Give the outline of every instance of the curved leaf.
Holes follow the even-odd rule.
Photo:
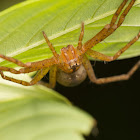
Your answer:
[[[96,126],[96,121],[89,115],[79,109],[74,107],[70,105],[69,101],[57,93],[52,90],[39,85],[30,87],[18,86],[17,88],[16,84],[9,85],[9,82],[0,79],[0,117],[0,139],[5,140],[45,140],[43,139],[52,140],[59,140],[57,139],[66,140],[84,140],[82,134],[87,135],[89,134],[92,128]]]
[[[65,0],[67,1],[59,0],[59,2],[56,0],[30,0],[16,5],[0,13],[0,53],[5,54],[9,56],[14,56],[24,62],[30,61],[34,61],[43,59],[51,57],[52,55],[41,33],[44,29],[51,41],[54,45],[59,54],[61,48],[70,44],[74,44],[76,47],[80,31],[80,25],[83,20],[85,23],[85,34],[83,42],[87,41],[103,28],[105,24],[109,23],[113,14],[123,0],[119,0],[112,2],[112,0],[76,0],[78,1]],[[123,24],[114,34],[110,36],[103,42],[95,46],[94,49],[108,55],[113,55],[118,49],[122,47],[134,37],[138,32],[140,28],[140,15],[139,17],[140,9],[140,0],[137,0],[135,4],[127,16]],[[140,54],[140,41],[137,41],[134,45],[123,54],[121,58],[124,58],[136,56]],[[7,62],[4,62],[3,65],[11,65]]]

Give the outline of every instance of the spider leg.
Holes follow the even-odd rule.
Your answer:
[[[87,50],[91,48],[106,38],[111,34],[122,24],[124,20],[126,15],[127,15],[129,11],[132,7],[134,3],[137,0],[131,0],[131,1],[125,9],[121,15],[117,24],[114,23],[117,21],[119,15],[123,9],[126,4],[127,0],[124,0],[121,4],[118,9],[115,13],[110,23],[110,24],[105,25],[105,27],[91,39],[88,41],[82,46],[80,55],[84,54]]]
[[[16,69],[6,67],[0,66],[0,71],[7,71],[15,74],[26,73],[33,72],[34,71],[38,71],[40,69],[46,68],[51,66],[55,64],[57,64],[57,62],[55,58],[53,57],[54,58],[47,59],[40,61],[34,62],[30,62],[26,63],[26,67],[20,69],[18,70],[14,70]]]
[[[10,72],[14,74],[27,73],[33,72],[34,71],[38,71],[39,69],[38,68],[34,68],[30,67],[22,68],[18,70],[12,68],[0,66],[0,71],[6,71]]]
[[[6,67],[0,66],[0,71],[6,71],[16,74],[20,74],[20,71],[16,70],[15,69]]]
[[[82,46],[82,42],[84,34],[84,22],[82,22],[81,27],[81,32],[79,38],[77,49],[80,50],[81,50]]]
[[[89,49],[86,53],[88,55],[99,60],[107,61],[111,61],[115,60],[123,53],[132,45],[140,38],[140,31],[137,36],[132,39],[129,43],[122,48],[113,56],[108,56],[93,50]]]
[[[0,54],[0,57],[10,62],[17,64],[18,66],[25,67],[29,67],[27,65],[20,61],[14,58],[10,57]]]
[[[49,68],[43,68],[45,69],[41,69],[30,82],[25,82],[27,81],[20,80],[6,76],[5,76],[1,70],[0,71],[1,77],[6,80],[12,81],[12,82],[20,84],[26,86],[30,86],[35,84],[39,81],[46,75],[49,70]]]
[[[59,55],[58,55],[53,46],[49,40],[47,36],[44,31],[42,32],[45,39],[49,47],[53,54],[55,58],[58,58]]]
[[[39,69],[37,70],[49,67],[53,65],[58,64],[58,60],[54,57],[51,57],[53,58],[42,60],[43,61],[30,62],[26,63],[27,66],[34,69]],[[20,71],[22,71],[26,70],[26,68],[24,68]]]
[[[54,56],[55,57],[49,58],[51,59],[46,59],[41,61],[33,62],[29,62],[25,64],[29,67],[35,68],[36,70],[36,68],[41,69],[45,67],[49,67],[53,65],[58,63],[59,57],[59,56],[55,50],[53,46],[49,40],[47,36],[44,31],[42,32],[45,39],[48,45]],[[25,70],[23,69],[22,69],[23,71]]]
[[[27,68],[23,68],[19,69],[19,72],[22,73],[29,73],[34,71],[38,71],[39,69],[40,68],[28,67]]]
[[[119,7],[113,16],[111,21],[110,24],[111,27],[115,24],[117,20],[119,15],[126,4],[128,0],[124,0]]]
[[[39,81],[39,84],[46,86],[50,88],[54,88],[56,84],[56,78],[57,68],[55,64],[54,66],[50,67],[49,76],[49,83],[46,83],[42,81]]]
[[[86,56],[84,54],[83,63],[83,64],[87,72],[89,79],[94,83],[99,84],[103,84],[113,82],[124,80],[128,80],[140,66],[140,61],[139,61],[132,67],[128,73],[115,76],[108,77],[102,78],[96,78],[94,71],[90,62]]]
[[[108,24],[106,25],[105,26],[105,27],[91,39],[86,42],[82,47],[80,51],[79,49],[79,55],[81,55],[85,53],[86,53],[86,51],[94,46],[100,42],[107,37],[108,32],[110,28],[110,25]],[[116,29],[115,25],[114,27],[113,25],[114,31]],[[111,35],[111,32],[110,33]]]
[[[128,5],[124,11],[121,15],[117,24],[117,28],[122,24],[126,16],[134,4],[136,0],[131,0],[131,1]]]

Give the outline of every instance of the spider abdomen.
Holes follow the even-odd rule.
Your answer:
[[[76,71],[72,73],[66,73],[63,71],[59,69],[58,68],[57,75],[57,82],[61,84],[62,85],[69,87],[72,87],[78,85],[84,81],[86,79],[87,75],[86,71],[83,65],[80,65],[79,69]]]

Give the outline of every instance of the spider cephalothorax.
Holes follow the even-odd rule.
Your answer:
[[[78,70],[79,67],[82,63],[81,58],[82,60],[81,56],[78,56],[77,51],[74,47],[73,45],[68,45],[68,46],[61,49],[61,54],[60,54],[58,67],[64,71],[64,72],[69,73],[76,72],[74,71]]]
[[[105,25],[103,29],[92,38],[86,42],[87,43],[82,44],[82,41],[84,33],[84,23],[82,23],[81,33],[79,38],[78,45],[75,49],[72,45],[68,45],[68,46],[61,49],[61,51],[60,55],[56,53],[56,52],[45,33],[43,31],[43,35],[47,43],[53,54],[53,58],[47,59],[41,61],[24,63],[11,57],[8,57],[0,54],[0,57],[6,60],[14,63],[24,68],[22,68],[18,70],[16,70],[12,68],[4,67],[0,66],[0,73],[3,79],[4,79],[27,86],[33,85],[35,84],[43,78],[48,72],[49,70],[49,84],[44,84],[49,87],[54,88],[57,81],[62,84],[66,86],[74,86],[81,83],[86,77],[87,74],[89,78],[93,83],[100,84],[106,83],[129,79],[132,75],[138,68],[140,65],[140,61],[137,62],[131,69],[127,74],[123,74],[121,75],[103,78],[96,78],[94,71],[86,55],[90,55],[89,56],[99,60],[106,61],[111,61],[115,60],[133,44],[138,40],[140,36],[140,31],[136,37],[135,37],[127,44],[121,49],[113,56],[108,56],[90,49],[94,46],[99,43],[110,35],[119,27],[120,27],[129,11],[132,7],[134,4],[136,0],[131,0],[129,4],[126,7],[122,13],[122,11],[128,0],[123,0],[123,1],[113,16],[111,21],[109,24]],[[34,71],[38,71],[38,72],[34,78],[29,82],[24,81],[5,76],[2,71],[8,71],[15,74],[26,73],[28,73]]]

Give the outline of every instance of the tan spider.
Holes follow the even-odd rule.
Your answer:
[[[61,55],[57,54],[54,48],[47,37],[44,31],[43,35],[46,41],[54,56],[52,58],[43,60],[41,61],[33,62],[29,62],[25,64],[18,60],[14,59],[15,58],[5,56],[0,54],[0,57],[6,60],[14,63],[18,65],[18,66],[25,67],[18,70],[16,70],[12,68],[4,67],[0,66],[0,73],[3,79],[4,79],[17,83],[27,86],[30,86],[35,84],[39,81],[50,71],[49,76],[49,84],[46,85],[51,88],[52,88],[56,87],[55,86],[57,80],[60,84],[67,86],[74,86],[80,84],[86,77],[88,74],[89,79],[93,82],[97,84],[102,84],[112,82],[129,79],[132,74],[137,70],[140,65],[140,61],[137,62],[127,74],[123,74],[121,75],[103,78],[96,78],[94,71],[85,53],[91,57],[104,61],[111,61],[115,60],[124,52],[134,43],[138,40],[140,36],[140,31],[137,36],[132,39],[128,44],[121,49],[113,56],[107,56],[101,53],[100,53],[90,49],[103,40],[114,32],[123,22],[125,18],[125,17],[135,2],[137,0],[131,0],[131,1],[128,5],[123,12],[122,11],[127,2],[127,0],[123,0],[123,1],[113,16],[111,21],[110,24],[105,25],[105,27],[98,33],[92,38],[82,45],[82,41],[84,33],[84,23],[82,23],[81,31],[79,39],[78,45],[75,49],[72,45],[68,45],[68,46],[61,49]],[[2,71],[8,71],[15,74],[34,72],[32,71],[38,71],[38,72],[33,79],[29,82],[24,81],[5,76]],[[119,14],[120,15],[119,19],[118,18]],[[121,16],[120,14],[122,12]]]

